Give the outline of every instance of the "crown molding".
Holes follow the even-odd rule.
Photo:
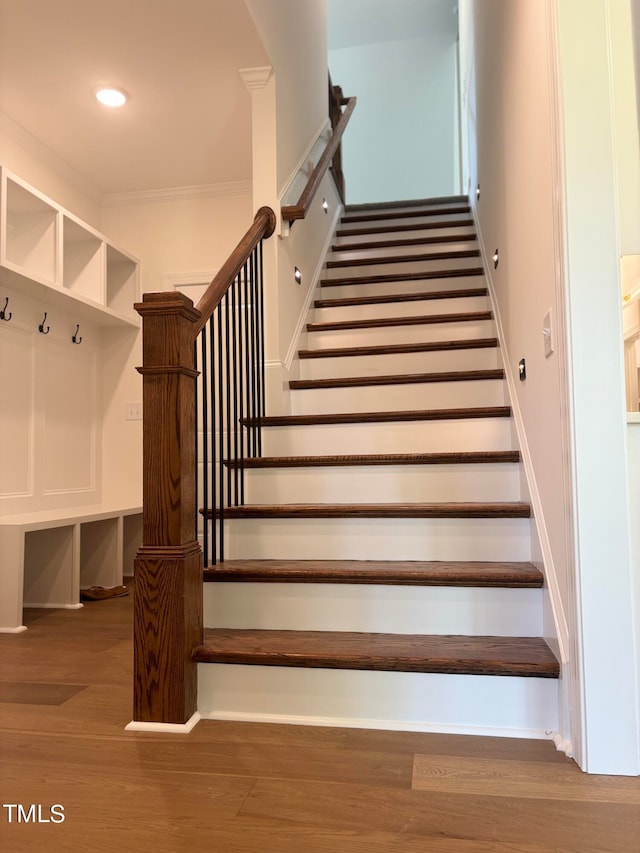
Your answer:
[[[235,182],[228,182],[148,190],[104,194],[102,203],[104,207],[109,207],[172,202],[182,200],[188,200],[214,198],[220,198],[252,194],[252,181],[237,181]]]
[[[263,66],[261,67],[245,68],[239,69],[240,75],[248,90],[250,91],[264,88],[275,71],[271,66]]]

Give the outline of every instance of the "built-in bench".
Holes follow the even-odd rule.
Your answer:
[[[0,633],[16,633],[26,630],[22,617],[23,607],[63,608],[70,609],[80,608],[80,590],[93,586],[111,587],[122,583],[125,572],[132,573],[133,561],[141,541],[142,529],[142,506],[114,507],[96,505],[23,514],[0,518],[0,552],[2,559],[0,578]]]

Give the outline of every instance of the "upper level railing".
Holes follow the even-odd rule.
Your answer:
[[[296,204],[283,206],[281,212],[283,220],[291,222],[305,218],[317,191],[326,172],[333,163],[332,170],[340,196],[343,202],[345,197],[344,177],[342,171],[341,146],[342,137],[356,105],[356,97],[344,98],[340,87],[335,87],[330,83],[330,113],[333,132],[329,142],[308,180]]]

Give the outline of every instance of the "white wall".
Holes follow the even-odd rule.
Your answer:
[[[215,273],[227,258],[248,227],[253,217],[251,196],[248,187],[237,194],[176,199],[169,196],[152,201],[133,195],[128,203],[104,206],[102,218],[104,232],[139,258],[141,263],[141,293],[159,291],[169,286],[162,276],[194,273],[194,280],[199,280],[202,272]],[[142,398],[142,380],[135,368],[142,364],[141,335],[132,336],[126,332],[109,332],[105,337],[104,371],[106,379],[103,406],[103,484],[105,500],[136,503],[142,499],[142,421],[126,421],[125,408],[127,402],[140,402]]]
[[[605,0],[545,2],[537,0],[461,0],[460,9],[468,42],[462,46],[468,140],[468,171],[471,187],[482,186],[476,210],[482,242],[489,257],[498,247],[501,261],[496,271],[489,267],[520,430],[557,627],[568,665],[571,738],[579,764],[590,772],[637,773],[638,716],[636,702],[623,417],[624,408],[620,326],[618,201],[613,140],[614,109],[609,61],[612,5]],[[555,354],[545,360],[541,333],[546,309],[554,311]],[[526,357],[527,381],[517,382],[517,361]]]
[[[0,163],[62,206],[95,228],[100,228],[100,211],[101,193],[50,150],[4,114],[0,112]]]
[[[495,295],[503,335],[502,351],[514,395],[514,409],[526,444],[522,448],[530,469],[536,472],[531,496],[537,502],[536,523],[543,545],[548,582],[553,593],[557,624],[545,626],[548,637],[557,633],[566,659],[568,638],[566,612],[571,600],[570,520],[567,498],[569,488],[563,353],[567,346],[562,333],[562,285],[556,261],[558,247],[556,231],[554,154],[552,144],[553,122],[549,60],[550,43],[544,6],[534,0],[509,5],[501,0],[488,0],[480,12],[472,1],[460,5],[461,51],[468,144],[468,177],[473,190],[480,184],[480,201],[472,194],[480,232],[489,261],[486,265]],[[550,358],[545,358],[542,335],[543,317],[550,307],[555,315],[556,351]],[[527,381],[518,381],[518,361],[526,358]],[[494,270],[490,258],[496,248],[501,252],[498,270]]]
[[[328,87],[326,28],[326,0],[251,0],[245,0],[275,72],[276,86],[278,138],[277,151],[277,174],[278,192],[282,190],[291,178],[301,155],[314,138],[327,115]]]
[[[456,124],[456,43],[454,39],[420,37],[398,41],[359,45],[329,50],[329,63],[333,82],[343,87],[344,94],[357,96],[358,104],[344,138],[343,152],[347,202],[359,203],[449,195],[459,192]]]

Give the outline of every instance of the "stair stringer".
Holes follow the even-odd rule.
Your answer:
[[[543,604],[546,613],[545,628],[552,624],[555,629],[555,637],[545,630],[545,638],[561,663],[560,683],[558,693],[559,708],[558,713],[562,731],[554,737],[558,748],[571,757],[573,749],[568,729],[569,713],[569,686],[567,682],[569,671],[569,629],[560,591],[559,581],[532,458],[528,443],[524,420],[516,391],[516,379],[512,359],[508,350],[490,261],[492,253],[488,252],[475,205],[471,202],[472,213],[485,273],[499,344],[507,389],[506,400],[511,407],[516,446],[520,448],[522,473],[521,484],[521,499],[531,503],[531,560],[542,572],[545,578]]]

